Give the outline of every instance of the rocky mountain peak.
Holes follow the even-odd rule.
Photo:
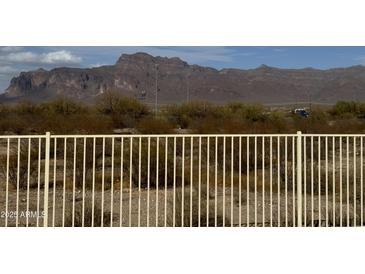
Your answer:
[[[137,63],[147,65],[152,65],[150,64],[162,66],[165,65],[172,65],[184,67],[184,66],[188,66],[188,63],[184,61],[177,57],[170,57],[172,58],[166,57],[157,56],[155,57],[153,56],[143,52],[138,52],[134,54],[122,54],[116,63],[116,65],[123,65],[133,63],[133,64]]]
[[[217,70],[212,68],[195,65],[191,65],[177,57],[170,58],[150,55],[142,52],[132,54],[122,54],[115,65],[87,69],[83,68],[57,68],[47,71],[41,69],[22,73],[12,79],[9,86],[4,94],[0,95],[0,101],[14,101],[28,99],[40,101],[59,96],[65,96],[85,101],[92,101],[107,90],[115,90],[126,96],[131,96],[149,103],[156,101],[156,83],[158,87],[158,103],[178,103],[185,102],[187,97],[191,100],[209,101],[222,103],[236,101],[271,103],[290,103],[309,100],[308,93],[318,102],[335,102],[339,100],[365,100],[365,66],[359,66],[324,70],[312,69],[286,69],[271,67],[264,65],[254,69],[225,69]],[[155,69],[158,64],[158,75]]]
[[[151,55],[141,52],[137,52],[139,53],[131,54],[122,54],[119,58],[116,63],[118,65],[131,62],[153,63],[157,62],[156,61],[156,58]]]

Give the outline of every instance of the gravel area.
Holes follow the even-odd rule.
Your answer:
[[[210,192],[208,199],[202,188],[200,197],[201,206],[200,210],[201,220],[207,218],[208,222],[201,221],[201,225],[215,226],[215,216],[224,220],[224,226],[292,226],[295,222],[296,203],[293,203],[293,193],[266,193],[258,192],[256,196],[257,203],[255,203],[255,192],[249,192],[249,197],[247,201],[247,193],[242,190],[240,206],[238,189],[234,189],[232,194],[230,187],[225,191],[220,187],[216,196],[214,190]],[[110,226],[110,216],[113,216],[112,226],[158,226],[173,226],[174,193],[172,189],[151,190],[141,189],[140,193],[136,188],[131,193],[128,189],[121,192],[115,190],[112,196],[110,191],[100,192],[95,192],[94,205],[95,205],[94,214],[101,218],[101,209],[104,213],[103,220],[105,226]],[[341,203],[337,196],[334,204],[332,197],[316,196],[312,199],[308,194],[306,199],[302,198],[307,210],[303,210],[303,219],[309,226],[330,225],[340,225],[342,216],[342,225],[354,225],[356,219],[356,225],[360,225],[361,215],[361,206],[359,201],[349,204],[345,201]],[[90,226],[86,219],[91,220],[92,192],[86,190],[84,200],[81,190],[76,191],[74,198],[71,190],[67,192],[63,200],[63,189],[57,189],[55,193],[50,188],[49,197],[48,221],[50,226],[62,226],[64,217],[65,225],[72,226],[72,220],[73,204],[75,215],[75,225],[81,220],[83,204],[84,204],[85,220],[85,226]],[[28,195],[26,191],[19,191],[19,202],[18,212],[16,207],[17,193],[9,190],[7,224],[9,226],[15,226],[18,218],[18,226],[35,226],[43,224],[43,202],[44,194],[42,189],[39,194],[39,214],[37,214],[37,208],[38,195],[37,190],[31,189]],[[176,219],[181,218],[182,207],[181,189],[177,187],[175,197],[175,224],[182,225]],[[0,226],[5,226],[6,216],[6,197],[4,191],[0,192]],[[199,213],[198,200],[198,190],[193,189],[192,220],[196,225]],[[190,220],[190,190],[187,186],[184,192],[184,206],[185,222]],[[96,225],[98,220],[93,219]],[[217,226],[223,226],[219,222]],[[15,212],[19,213],[17,218]],[[103,200],[103,210],[101,205]]]

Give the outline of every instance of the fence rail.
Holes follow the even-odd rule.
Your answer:
[[[88,227],[103,226],[243,226],[247,227],[270,226],[364,226],[363,156],[364,135],[354,134],[350,135],[304,134],[296,134],[224,134],[184,135],[58,135],[0,136],[0,226],[84,226]]]

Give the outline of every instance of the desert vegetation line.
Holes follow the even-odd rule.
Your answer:
[[[14,104],[0,104],[0,134],[22,134],[43,133],[49,131],[54,134],[97,133],[107,134],[127,131],[131,133],[156,134],[183,132],[205,133],[294,133],[299,130],[305,133],[365,133],[365,103],[340,101],[333,106],[315,106],[310,109],[310,115],[307,119],[293,114],[288,107],[268,107],[258,104],[248,104],[240,102],[234,102],[222,105],[205,102],[192,102],[180,104],[162,105],[157,113],[148,105],[139,100],[123,96],[116,92],[108,91],[96,99],[93,104],[88,104],[65,97],[60,97],[50,101],[39,103],[24,101]]]

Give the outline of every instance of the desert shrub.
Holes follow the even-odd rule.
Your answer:
[[[168,121],[162,119],[154,118],[143,118],[136,126],[139,132],[143,134],[167,134],[172,133],[174,132],[173,127],[173,125]]]
[[[173,124],[175,124],[182,128],[188,128],[194,120],[196,122],[209,117],[217,118],[222,117],[223,113],[220,109],[220,107],[206,102],[192,102],[188,103],[185,103],[181,105],[173,105],[166,108],[163,112],[167,119]]]
[[[33,122],[33,129],[37,132],[43,132],[49,131],[54,134],[68,134],[72,133],[77,134],[93,133],[91,134],[102,133],[111,133],[113,129],[113,122],[109,116],[93,113],[88,114],[76,114],[70,115],[66,117],[63,115],[58,114],[54,114],[46,116],[41,120],[37,123]],[[79,122],[82,121],[82,123]]]
[[[222,123],[220,120],[215,119],[211,117],[207,117],[199,120],[192,120],[190,123],[190,128],[195,132],[193,133],[201,134],[218,133],[222,131],[222,126],[227,125]]]
[[[142,138],[141,149],[141,159],[139,159],[139,141],[135,140],[133,143],[133,156],[132,169],[133,175],[132,180],[134,185],[137,186],[139,185],[139,164],[141,167],[141,187],[147,187],[148,183],[148,146],[146,138]],[[165,138],[160,138],[159,143],[158,162],[159,166],[158,171],[158,175],[159,187],[162,188],[165,186],[165,171],[167,170],[167,186],[169,187],[173,185],[174,178],[173,145],[171,138],[168,142],[167,151],[167,169],[165,165],[165,152],[166,154]],[[150,170],[149,175],[150,183],[150,187],[156,187],[156,178],[157,172],[156,168],[157,164],[157,146],[156,141],[150,141]],[[181,172],[176,172],[176,182],[181,181]],[[129,166],[129,159],[126,155],[125,160],[125,167]],[[180,158],[176,158],[176,166],[181,166]],[[181,147],[178,143],[176,147]]]
[[[252,104],[234,103],[230,103],[225,107],[228,109],[228,113],[229,113],[234,116],[251,121],[262,121],[266,119],[266,115],[265,115],[263,106],[262,106],[258,104]]]
[[[16,188],[19,180],[19,189],[27,189],[28,181],[28,171],[29,173],[29,186],[33,187],[37,185],[38,175],[37,176],[39,162],[38,161],[38,148],[33,144],[30,150],[30,158],[28,159],[28,142],[22,141],[20,144],[19,167],[18,164],[18,154],[10,152],[9,159],[9,173],[8,171],[9,184],[15,188]],[[4,181],[7,175],[7,155],[2,155],[0,158],[0,174]],[[17,152],[17,146],[10,150],[14,150]],[[29,159],[29,172],[28,169],[28,161]]]
[[[288,122],[288,121],[282,112],[277,111],[273,111],[268,116],[266,124],[269,126],[266,128],[266,132],[269,133],[287,133],[291,131],[290,125]]]
[[[256,123],[261,123],[268,120],[263,107],[259,105],[236,103],[231,103],[227,105],[215,105],[210,103],[198,102],[193,102],[185,104],[169,106],[164,110],[163,115],[171,122],[182,128],[191,128],[197,133],[241,133],[252,130],[252,125]]]
[[[25,101],[3,109],[0,119],[0,131],[18,134],[43,133],[49,131],[55,134],[86,133],[105,133],[112,132],[114,127],[113,122],[110,116],[99,113],[95,108],[87,106],[79,102],[66,98],[61,97],[54,100],[40,104]]]
[[[29,133],[34,129],[34,125],[38,124],[42,117],[42,113],[38,105],[32,102],[28,101],[24,101],[17,104],[8,106],[7,110],[2,113],[0,120],[0,124],[1,130],[11,133],[20,134],[25,134]]]
[[[333,115],[343,117],[353,116],[361,118],[365,118],[365,104],[363,103],[351,101],[338,101],[332,108],[329,112]]]
[[[6,105],[7,104],[0,103],[0,115],[2,115],[7,114],[11,112],[11,110],[10,106]]]
[[[10,114],[5,114],[0,117],[0,128],[1,132],[5,132],[9,133],[20,134],[25,133],[27,129],[30,125],[27,120],[20,116],[20,115],[12,113],[8,113]]]
[[[331,112],[333,115],[342,116],[346,114],[354,114],[354,116],[357,112],[357,104],[354,102],[338,101],[332,109]]]
[[[78,114],[87,112],[87,107],[80,102],[77,102],[69,98],[65,97],[59,97],[51,101],[47,102],[44,103],[39,106],[42,112],[46,114],[59,114],[64,116],[68,116],[74,114]]]
[[[138,121],[150,115],[150,111],[148,107],[137,100],[133,98],[129,97],[125,97],[116,92],[108,91],[99,97],[97,103],[97,108],[101,114],[105,114],[111,116],[115,126],[120,127],[131,127],[135,125]]]
[[[28,114],[26,115],[38,114],[41,110],[37,104],[31,101],[22,101],[12,107],[13,112],[20,114]]]
[[[187,114],[182,112],[181,107],[177,105],[173,105],[166,107],[163,111],[163,115],[167,117],[168,120],[172,123],[178,125],[178,127],[184,128],[188,128],[190,123],[191,123],[191,119]]]

